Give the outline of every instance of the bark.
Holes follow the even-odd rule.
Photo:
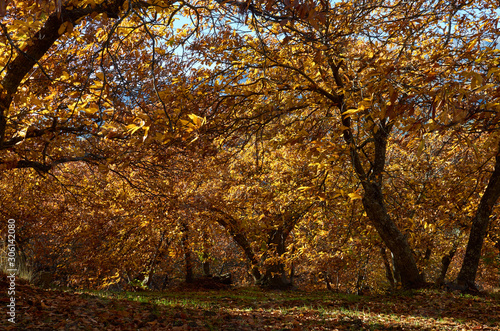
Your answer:
[[[326,274],[324,278],[326,285],[326,286],[329,291],[333,291],[332,287],[331,286],[331,282],[328,274]]]
[[[386,274],[386,278],[387,278],[390,284],[390,287],[393,288],[395,287],[394,277],[392,271],[391,265],[390,265],[388,257],[386,251],[384,247],[381,247],[380,249],[380,253],[382,257],[385,269]]]
[[[271,289],[283,289],[290,288],[292,285],[290,281],[287,277],[285,271],[283,263],[273,263],[265,268],[266,272],[265,272],[264,276],[258,285]]]
[[[391,251],[391,258],[393,265],[393,273],[395,284],[401,284],[401,276],[398,268],[396,264],[394,258],[394,256]]]
[[[356,284],[356,294],[359,295],[363,295],[365,286],[364,287],[365,279],[365,275],[361,272],[358,271],[357,279]]]
[[[362,147],[358,147],[351,127],[351,119],[349,115],[342,115],[347,109],[343,95],[330,96],[326,95],[339,109],[342,116],[341,120],[343,127],[343,137],[349,148],[352,166],[365,191],[362,201],[367,215],[386,245],[391,251],[395,259],[395,266],[400,270],[403,288],[419,288],[425,285],[407,240],[390,217],[386,209],[382,191],[382,181],[386,158],[387,138],[393,126],[388,123],[388,119],[384,119],[377,123],[366,112],[366,118],[372,120],[377,130],[372,129],[372,136],[374,152],[373,160],[367,160],[370,167],[367,173],[364,168],[360,155]],[[336,64],[330,56],[328,60],[337,87],[344,88],[342,76],[339,71],[342,62]]]
[[[314,204],[311,204],[299,212],[291,212],[275,216],[279,219],[283,219],[283,225],[270,231],[267,250],[268,254],[275,255],[271,257],[271,262],[266,267],[266,271],[260,285],[276,289],[284,289],[292,287],[293,267],[289,278],[287,278],[285,264],[283,258],[286,252],[286,242],[290,234],[298,222]]]
[[[293,286],[294,279],[295,275],[295,265],[293,261],[291,262],[290,275],[289,277],[291,286]],[[291,253],[293,257],[295,253],[295,245],[292,246],[292,250]]]
[[[336,283],[335,290],[333,289],[332,284],[332,278],[329,272],[325,271],[325,272],[319,274],[322,275],[326,284],[327,290],[331,291],[332,292],[338,292],[339,290],[338,273],[337,275],[337,279]]]
[[[418,269],[409,245],[406,239],[389,217],[385,208],[380,202],[380,198],[378,190],[372,189],[365,193],[363,203],[368,216],[372,221],[379,234],[382,238],[393,254],[395,265],[401,276],[401,281],[404,288],[417,288],[423,285],[423,281]]]
[[[147,285],[149,289],[151,286],[154,272],[157,262],[160,251],[162,248],[165,238],[165,231],[163,231],[160,236],[160,240],[150,260],[150,262],[148,266],[147,277]]]
[[[372,183],[364,183],[365,194],[362,200],[367,215],[374,225],[377,231],[386,245],[391,251],[394,257],[395,265],[399,272],[401,277],[401,281],[404,288],[419,288],[424,286],[423,278],[419,271],[410,247],[406,238],[399,230],[388,214],[385,205],[380,187],[376,184]]]
[[[497,260],[500,261],[500,239],[497,238],[497,240],[495,244],[495,247],[499,250],[499,254],[498,255]],[[497,287],[500,287],[500,278],[499,276],[498,283]],[[500,277],[500,272],[499,275]]]
[[[446,274],[453,258],[456,252],[458,245],[458,240],[457,242],[448,253],[444,256],[443,257],[441,263],[442,264],[440,274],[436,280],[436,285],[440,286],[443,285],[445,280]]]
[[[489,182],[477,208],[476,213],[473,219],[466,251],[461,269],[457,278],[458,285],[466,287],[469,290],[477,290],[475,284],[475,280],[480,260],[482,247],[490,221],[492,210],[496,203],[500,195],[500,141],[495,161],[495,168],[489,180]]]
[[[202,267],[203,273],[205,277],[210,277],[212,276],[210,272],[210,251],[209,247],[210,247],[207,235],[208,234],[204,232],[202,235],[203,244],[202,247],[202,258],[201,256]]]
[[[167,286],[169,282],[169,278],[167,274],[165,274],[161,289],[164,290]]]
[[[204,276],[208,277],[211,276],[210,272],[210,268],[209,255],[208,251],[205,249],[203,253],[203,260],[202,264]]]
[[[194,279],[193,274],[193,264],[191,254],[191,250],[189,246],[189,233],[188,235],[189,229],[186,223],[182,224],[182,238],[181,240],[184,253],[185,261],[185,279],[186,283],[192,283]]]

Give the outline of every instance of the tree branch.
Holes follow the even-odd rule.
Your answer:
[[[60,38],[59,29],[64,22],[70,22],[74,25],[77,25],[81,19],[93,13],[114,13],[114,17],[126,0],[116,0],[114,1],[106,1],[100,4],[94,6],[88,5],[82,8],[75,7],[62,8],[60,13],[52,13],[45,22],[38,32],[35,33],[26,44],[29,45],[15,56],[15,57],[7,66],[6,74],[0,82],[0,149],[3,148],[6,127],[7,123],[6,119],[6,115],[15,94],[24,78],[47,52],[54,43]],[[4,27],[4,33],[8,33]]]
[[[28,160],[10,161],[0,161],[0,169],[3,170],[17,169],[26,168],[31,168],[41,172],[47,173],[56,166],[60,164],[72,162],[86,162],[97,161],[105,159],[105,157],[88,153],[83,156],[79,157],[66,157],[58,159],[50,163],[44,163],[33,161]]]

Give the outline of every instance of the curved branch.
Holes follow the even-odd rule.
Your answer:
[[[9,108],[15,94],[24,78],[47,52],[50,48],[60,37],[59,29],[64,22],[70,22],[74,25],[78,24],[80,20],[94,13],[110,13],[109,17],[116,17],[125,0],[116,0],[114,1],[107,1],[98,5],[92,6],[88,5],[81,8],[75,7],[62,8],[61,13],[52,13],[45,22],[38,32],[34,34],[27,43],[27,47],[19,52],[11,62],[7,66],[5,75],[0,82],[0,150],[3,146],[7,122],[6,119],[6,113]],[[7,32],[4,26],[4,32]]]

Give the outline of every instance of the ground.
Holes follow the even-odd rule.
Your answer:
[[[326,291],[263,291],[258,288],[240,288],[212,290],[169,290],[165,292],[133,292],[123,293],[101,292],[82,292],[40,289],[27,284],[16,284],[16,324],[10,323],[4,309],[0,329],[7,330],[500,330],[500,296],[490,295],[474,296],[428,290],[379,295],[361,296],[337,294]],[[5,308],[9,301],[6,281],[2,280],[0,284],[3,292],[0,296],[1,305]]]

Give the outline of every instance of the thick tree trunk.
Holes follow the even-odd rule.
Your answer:
[[[495,244],[495,247],[499,250],[499,254],[498,255],[497,260],[500,261],[500,240],[498,237],[497,240]],[[499,276],[498,283],[497,287],[500,287],[500,278]],[[500,272],[499,275],[500,277]]]
[[[325,282],[328,291],[334,291],[331,285],[331,279],[329,273],[326,271],[320,273],[320,278],[322,275]],[[337,288],[338,290],[338,285]]]
[[[419,288],[424,286],[424,280],[418,269],[416,262],[406,238],[399,230],[388,214],[385,205],[380,187],[374,183],[364,183],[365,194],[362,200],[367,215],[372,222],[383,241],[393,254],[396,268],[398,269],[401,277],[402,286],[405,288]]]
[[[467,290],[477,290],[475,284],[475,280],[480,259],[484,238],[486,236],[492,210],[500,195],[500,142],[499,144],[499,150],[496,155],[495,168],[489,180],[489,182],[477,208],[476,213],[473,219],[465,255],[461,269],[457,278],[458,285],[466,287]]]
[[[147,272],[147,279],[145,279],[146,284],[148,288],[150,288],[152,283],[153,276],[155,268],[161,248],[162,248],[165,237],[165,231],[163,231],[160,236],[160,240],[155,251],[150,259],[150,261],[147,267],[146,274]]]
[[[265,273],[261,283],[262,286],[275,289],[282,289],[291,287],[291,281],[287,278],[285,270],[285,265],[282,259],[286,251],[285,241],[286,241],[288,234],[281,227],[271,231],[269,236],[268,247],[268,251],[272,255],[270,263],[265,266]]]
[[[191,283],[194,281],[193,270],[193,266],[192,262],[191,253],[189,249],[186,249],[185,252],[185,265],[186,269],[185,278],[186,283]]]
[[[393,273],[395,285],[397,285],[401,284],[401,276],[398,268],[396,263],[395,262],[394,256],[391,251],[391,259],[393,267]]]
[[[205,277],[210,277],[212,276],[210,270],[210,248],[209,250],[210,245],[208,240],[207,233],[203,233],[202,235],[203,243],[203,250],[201,259],[202,265],[203,273]]]
[[[290,270],[290,275],[289,277],[291,286],[293,286],[295,274],[295,265],[292,259]],[[295,253],[295,245],[293,245],[292,248],[291,253],[293,257]]]
[[[286,277],[285,269],[283,263],[277,262],[265,267],[266,271],[263,278],[260,283],[260,285],[271,289],[284,289],[288,288],[292,286],[290,280]]]
[[[363,295],[365,286],[364,287],[365,280],[365,276],[362,272],[358,271],[358,273],[356,283],[356,294],[359,295]]]

